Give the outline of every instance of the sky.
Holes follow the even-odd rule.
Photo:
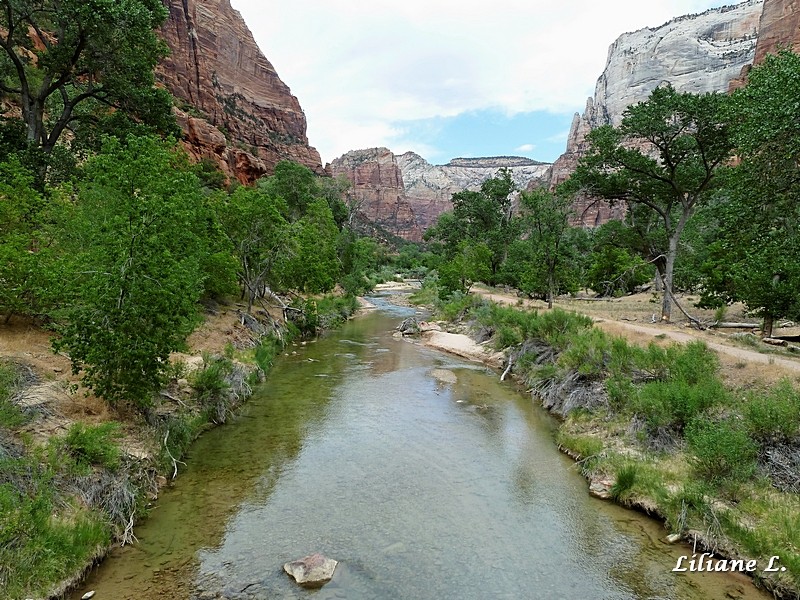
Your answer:
[[[302,106],[308,121],[308,138],[326,164],[350,150],[384,146],[398,154],[412,150],[433,164],[444,164],[453,158],[513,155],[552,163],[564,150],[573,115],[583,110],[606,63],[608,48],[621,33],[661,25],[675,17],[737,2],[715,0],[498,0],[486,1],[463,0],[231,0],[232,6],[241,12],[260,47]]]

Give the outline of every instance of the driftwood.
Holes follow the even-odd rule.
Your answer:
[[[760,324],[755,323],[733,322],[716,322],[711,325],[712,328],[735,328],[750,329],[759,328]]]
[[[514,355],[513,356],[513,352],[509,357],[507,366],[500,378],[501,382],[505,380],[506,376],[508,375],[512,368]]]

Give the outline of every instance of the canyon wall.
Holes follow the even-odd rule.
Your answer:
[[[760,63],[766,54],[776,52],[779,48],[784,47],[792,49],[796,52],[800,52],[800,0],[765,0],[760,21],[758,40],[755,55],[755,64]]]
[[[158,68],[158,78],[176,98],[176,115],[185,134],[184,145],[193,158],[211,160],[229,176],[243,183],[251,183],[264,174],[270,174],[278,161],[288,159],[306,165],[316,172],[323,173],[319,154],[309,143],[306,134],[306,119],[298,101],[260,50],[239,12],[233,9],[229,0],[168,0],[169,16],[161,32],[171,52]]]
[[[676,18],[659,27],[643,29],[620,36],[610,47],[606,67],[597,82],[594,97],[588,99],[584,112],[574,117],[565,152],[554,164],[547,178],[552,187],[565,180],[572,172],[587,149],[586,136],[593,129],[605,124],[619,125],[625,109],[630,105],[645,100],[658,85],[668,82],[678,91],[700,93],[726,90],[745,65],[752,63],[755,55],[763,4],[762,0],[749,0],[738,5],[708,10],[704,13]],[[620,215],[619,209],[591,199],[581,199],[575,207],[580,217],[575,224],[594,227]]]
[[[546,173],[550,165],[519,157],[458,158],[445,165],[432,165],[416,153],[410,152],[397,156],[384,147],[349,152],[331,163],[328,170],[335,176],[344,176],[350,181],[362,215],[391,234],[413,241],[420,241],[425,230],[435,224],[439,215],[452,208],[451,195],[467,189],[477,190],[486,179],[495,175],[500,168],[508,168],[517,186],[522,190]]]

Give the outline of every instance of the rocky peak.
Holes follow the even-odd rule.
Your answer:
[[[351,182],[353,191],[362,216],[388,233],[414,241],[420,241],[424,232],[420,227],[413,209],[406,198],[402,175],[395,155],[385,147],[351,151],[333,161],[326,169],[335,177],[344,176]]]
[[[743,67],[753,61],[758,36],[763,0],[748,0],[740,4],[713,9],[697,14],[676,18],[661,26],[623,34],[610,46],[605,70],[597,81],[594,97],[588,99],[584,113],[574,117],[565,152],[554,164],[548,178],[552,187],[564,181],[574,170],[580,158],[587,150],[586,136],[592,129],[606,124],[619,125],[628,106],[645,100],[658,85],[668,82],[678,91],[698,93],[726,91]],[[584,199],[578,208],[579,222],[587,226],[595,226],[618,216],[606,203]]]
[[[353,183],[353,192],[360,201],[362,214],[389,232],[409,240],[420,241],[424,231],[435,223],[439,215],[452,208],[451,196],[455,193],[468,189],[477,190],[486,179],[495,175],[500,168],[508,168],[518,188],[524,189],[534,180],[538,181],[547,171],[550,165],[522,157],[457,158],[444,165],[432,165],[417,153],[409,152],[397,156],[385,147],[351,151],[332,162],[328,169],[334,176],[343,175]]]
[[[229,0],[166,0],[169,16],[161,32],[171,52],[158,69],[159,79],[176,98],[178,120],[185,133],[184,145],[192,156],[211,160],[230,176],[248,184],[262,175],[271,173],[277,161],[288,159],[304,164],[316,172],[322,173],[320,155],[309,144],[306,135],[306,119],[298,101],[259,48],[239,12],[233,9]]]

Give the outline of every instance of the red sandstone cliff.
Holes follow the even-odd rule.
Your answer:
[[[424,230],[419,224],[412,208],[406,198],[402,174],[395,155],[386,148],[374,148],[349,152],[330,163],[330,171],[334,177],[345,176],[353,185],[353,192],[359,203],[359,211],[363,217],[391,234],[413,241],[421,241]]]
[[[276,163],[284,159],[296,161],[322,174],[321,160],[317,151],[309,145],[306,135],[306,119],[298,101],[260,50],[239,12],[232,8],[229,0],[168,0],[169,18],[161,30],[172,54],[159,66],[158,77],[176,98],[178,120],[185,133],[184,145],[193,157],[211,159],[227,174],[243,183],[251,183],[262,175],[271,173]]]
[[[760,22],[760,31],[755,54],[755,64],[762,62],[766,54],[775,52],[781,47],[788,47],[796,52],[800,52],[800,0],[765,0]]]

